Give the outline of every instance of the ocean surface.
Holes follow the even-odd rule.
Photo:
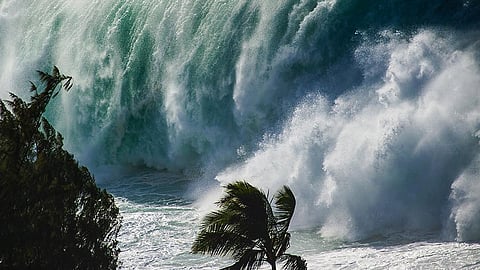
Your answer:
[[[279,186],[289,185],[298,200],[292,226],[292,253],[303,255],[311,269],[480,269],[480,82],[480,0],[437,1],[361,0],[184,0],[0,0],[0,98],[7,98],[9,90],[28,98],[29,80],[36,81],[36,70],[49,71],[56,64],[62,73],[73,76],[75,85],[70,92],[63,92],[49,106],[46,116],[65,138],[65,147],[93,172],[99,184],[114,195],[122,213],[123,225],[119,237],[123,269],[218,269],[232,262],[225,258],[191,255],[190,248],[203,215],[214,209],[224,184],[237,180],[245,180],[273,194]]]

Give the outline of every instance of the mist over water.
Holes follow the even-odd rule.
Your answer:
[[[48,117],[65,137],[66,146],[83,163],[93,168],[109,165],[141,167],[199,173],[209,180],[215,179],[222,184],[242,178],[273,192],[284,183],[290,185],[299,200],[293,228],[317,230],[322,237],[351,240],[395,232],[441,231],[446,240],[480,241],[480,27],[480,3],[476,1],[416,1],[414,5],[403,1],[290,1],[155,1],[3,0],[0,4],[0,97],[5,98],[8,92],[28,88],[28,80],[35,78],[35,69],[50,70],[55,63],[63,73],[74,76],[75,88],[55,100],[47,112]],[[206,206],[214,199],[202,193]]]

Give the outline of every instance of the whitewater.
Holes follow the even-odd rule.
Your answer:
[[[75,87],[69,92],[60,94],[49,106],[46,116],[65,138],[65,147],[93,172],[99,184],[114,195],[123,217],[123,225],[119,237],[122,269],[217,269],[231,264],[228,259],[190,254],[190,249],[202,217],[214,208],[225,184],[237,180],[245,180],[273,194],[282,185],[290,186],[298,201],[292,224],[292,253],[302,255],[312,269],[478,269],[480,263],[480,1],[468,0],[446,1],[250,0],[142,0],[0,0],[0,98],[8,98],[9,90],[28,98],[29,80],[35,81],[37,69],[48,71],[56,64],[64,74],[73,75]]]

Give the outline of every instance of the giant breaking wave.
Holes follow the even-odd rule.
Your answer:
[[[326,237],[357,239],[380,233],[441,230],[448,239],[463,241],[480,241],[480,31],[480,3],[476,1],[417,1],[412,5],[404,1],[288,0],[277,1],[213,0],[184,1],[162,0],[149,1],[5,0],[0,3],[0,97],[5,98],[8,91],[27,88],[27,78],[34,78],[34,69],[45,69],[55,64],[76,79],[76,89],[56,100],[47,114],[65,137],[67,146],[82,162],[94,167],[102,165],[144,166],[162,169],[199,172],[222,183],[244,178],[261,187],[273,189],[281,184],[289,184],[298,196],[299,206],[295,221],[298,227],[315,228]]]

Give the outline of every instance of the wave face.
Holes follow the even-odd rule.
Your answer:
[[[448,238],[464,241],[480,240],[480,171],[480,27],[480,3],[476,1],[416,1],[414,6],[404,1],[288,0],[279,1],[205,0],[191,1],[39,0],[33,1],[5,0],[0,3],[0,68],[1,98],[6,97],[8,90],[28,89],[26,78],[33,78],[35,69],[50,69],[53,64],[75,78],[75,90],[53,101],[47,115],[66,139],[66,146],[83,162],[92,166],[114,164],[154,167],[159,169],[212,171],[223,184],[243,177],[262,187],[272,189],[288,183],[298,196],[297,226],[316,227],[324,236],[354,239],[391,231],[443,230]]]

